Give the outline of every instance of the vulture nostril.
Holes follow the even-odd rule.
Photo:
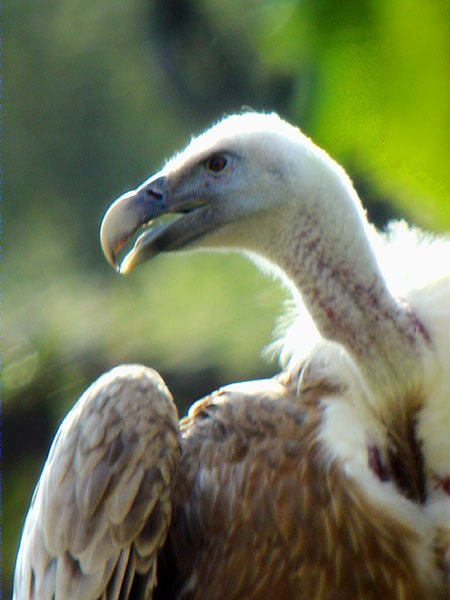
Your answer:
[[[143,185],[140,189],[144,197],[148,200],[153,202],[162,203],[165,201],[166,193],[166,181],[164,176],[154,179]]]
[[[147,196],[148,196],[153,199],[160,201],[163,199],[163,194],[151,188],[147,188],[146,191]]]

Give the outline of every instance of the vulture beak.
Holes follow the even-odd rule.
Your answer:
[[[170,249],[174,244],[174,236],[167,235],[175,221],[182,220],[184,216],[205,204],[193,199],[177,202],[171,202],[166,176],[156,175],[136,189],[122,195],[109,207],[102,221],[100,235],[102,250],[108,262],[122,274],[126,274],[137,266],[149,260],[161,251]],[[145,227],[145,231],[139,236],[132,249],[119,264],[117,257],[118,253],[141,227]],[[164,215],[170,215],[169,219],[155,223],[154,221]]]

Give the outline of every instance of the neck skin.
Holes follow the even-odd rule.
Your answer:
[[[314,186],[310,185],[307,199],[303,198],[289,204],[290,218],[284,217],[276,226],[277,235],[270,240],[271,251],[263,254],[278,265],[297,288],[321,335],[325,338],[342,344],[354,359],[372,391],[383,403],[390,398],[398,399],[419,387],[421,378],[421,350],[427,337],[426,332],[410,309],[391,295],[381,274],[367,235],[368,226],[357,195],[345,173],[337,165],[333,170],[327,164]]]

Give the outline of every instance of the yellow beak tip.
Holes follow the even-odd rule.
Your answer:
[[[117,270],[119,274],[124,275],[128,274],[133,268],[135,266],[132,258],[132,254],[131,253],[125,257],[121,264],[117,266]]]

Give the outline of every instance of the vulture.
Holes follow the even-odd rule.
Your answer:
[[[120,366],[103,375],[84,393],[60,426],[39,479],[26,520],[16,562],[14,600],[174,599],[179,600],[442,600],[450,598],[450,239],[430,237],[400,222],[381,235],[368,222],[356,191],[344,170],[298,129],[274,114],[247,112],[226,117],[194,139],[156,174],[112,203],[101,225],[101,244],[107,260],[123,274],[163,252],[199,250],[236,250],[286,284],[294,298],[294,313],[279,345],[281,373],[272,379],[231,384],[196,402],[180,422],[170,393],[158,373],[139,365]]]

